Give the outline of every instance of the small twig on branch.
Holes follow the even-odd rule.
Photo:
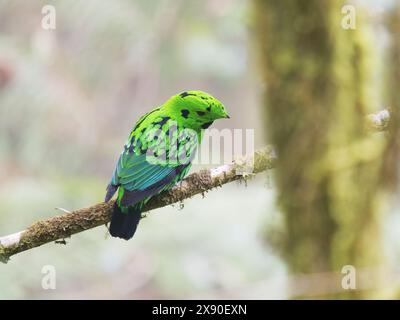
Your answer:
[[[47,220],[39,221],[33,224],[25,230],[8,236],[0,237],[0,261],[6,263],[12,255],[40,246],[47,243],[67,238],[74,234],[108,223],[110,221],[114,200],[107,203],[99,203],[87,208],[79,209],[63,215],[54,217]],[[176,203],[192,197],[193,195],[201,194],[218,186],[237,180],[243,179],[246,175],[239,175],[238,172],[242,172],[244,167],[250,162],[254,164],[252,173],[255,174],[265,171],[274,167],[276,157],[272,148],[266,148],[256,152],[251,156],[231,164],[222,166],[209,170],[202,170],[190,175],[171,189],[153,198],[145,207],[143,211],[147,211]]]

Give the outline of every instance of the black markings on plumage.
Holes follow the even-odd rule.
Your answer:
[[[136,149],[137,147],[137,152],[139,152],[139,154],[142,154],[146,152],[146,149],[145,151],[144,146],[140,139],[137,142],[137,143],[135,147]]]
[[[161,108],[157,108],[153,110],[141,117],[137,123],[136,124],[133,130],[133,131],[137,129],[148,116],[156,111],[157,111]]]
[[[169,119],[170,121],[170,117],[161,117],[161,120],[156,122],[155,123],[155,124],[159,124],[160,126],[161,127],[168,122]]]
[[[165,151],[166,150],[158,150],[160,151],[155,151],[154,153],[154,157],[159,158],[164,157]]]
[[[132,153],[134,150],[134,146],[131,144],[129,148],[129,153]]]
[[[200,116],[204,116],[205,114],[205,112],[203,111],[197,111],[197,114]]]
[[[211,127],[211,124],[214,122],[212,121],[205,123],[201,126],[203,129],[207,129],[210,125]]]
[[[196,94],[189,93],[185,91],[186,92],[181,93],[180,96],[182,98],[184,98],[188,96],[196,96]]]
[[[181,112],[182,117],[186,118],[187,119],[190,113],[190,111],[186,109],[182,109]]]
[[[170,131],[172,134],[178,129],[176,125],[177,124],[171,124],[168,128],[165,133],[167,137],[168,136],[170,135]]]
[[[209,108],[208,106],[206,110],[209,112],[211,111],[211,106],[209,106]]]

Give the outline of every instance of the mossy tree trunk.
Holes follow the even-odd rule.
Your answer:
[[[398,175],[398,168],[400,144],[400,128],[399,124],[400,120],[399,116],[400,106],[400,92],[399,88],[400,78],[400,4],[397,4],[395,8],[388,14],[387,25],[391,40],[388,52],[386,68],[386,75],[385,96],[391,111],[391,122],[392,124],[388,136],[389,143],[391,147],[387,149],[384,160],[385,160],[382,173],[389,187],[397,187]]]
[[[382,158],[386,145],[382,136],[368,133],[363,125],[364,115],[373,109],[370,104],[369,69],[373,67],[369,58],[369,48],[358,18],[356,30],[346,30],[341,27],[343,0],[310,0],[304,1],[282,0],[255,0],[256,30],[263,76],[266,84],[266,123],[269,139],[277,148],[279,163],[276,172],[276,181],[278,192],[278,202],[284,216],[284,233],[280,243],[282,252],[292,273],[340,272],[343,266],[352,265],[358,270],[365,268],[377,268],[381,263],[380,221],[379,204]],[[359,297],[364,294],[360,291],[353,291],[353,297]],[[343,290],[342,296],[349,295],[348,291]]]

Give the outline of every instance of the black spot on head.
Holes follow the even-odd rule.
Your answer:
[[[181,93],[180,96],[182,98],[184,98],[188,96],[195,96],[195,94],[192,94],[185,91],[186,92]]]
[[[197,111],[197,114],[200,116],[204,116],[205,114],[205,112],[203,111]]]
[[[206,110],[209,112],[211,111],[211,106],[209,106],[209,108],[208,106]]]
[[[189,110],[185,109],[182,109],[181,112],[182,117],[186,118],[187,119],[190,113]]]
[[[210,125],[211,127],[211,124],[214,122],[212,121],[205,123],[201,126],[203,129],[207,129]]]

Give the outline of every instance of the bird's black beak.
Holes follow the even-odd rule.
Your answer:
[[[230,115],[229,117],[228,113],[225,117],[225,118],[230,119]]]

